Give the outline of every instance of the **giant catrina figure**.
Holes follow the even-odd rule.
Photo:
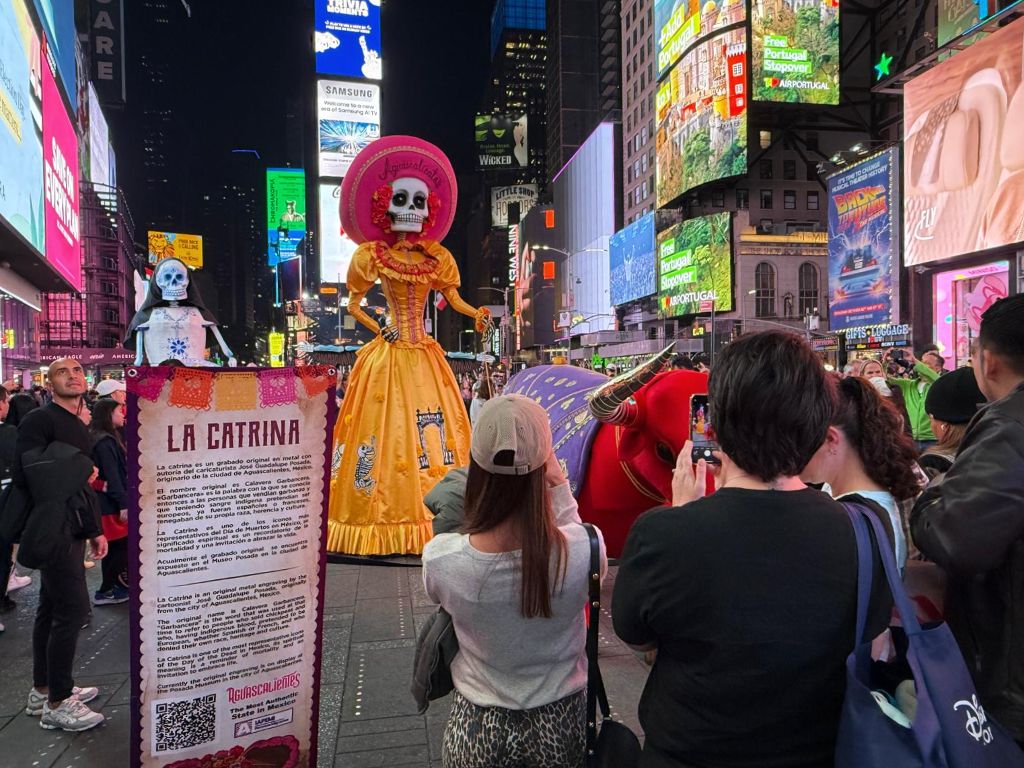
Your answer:
[[[456,311],[475,319],[478,333],[490,328],[490,312],[469,305],[459,296],[460,275],[452,254],[440,245],[454,218],[457,193],[455,174],[446,156],[433,144],[408,136],[388,136],[371,143],[354,160],[341,189],[340,214],[343,229],[358,245],[347,274],[348,310],[356,320],[379,335],[358,353],[335,429],[331,482],[328,550],[358,555],[419,554],[432,535],[431,517],[422,499],[451,468],[468,465],[471,428],[458,385],[440,345],[425,332],[423,318],[429,291],[439,291]],[[378,279],[389,304],[382,326],[359,307],[361,300]]]

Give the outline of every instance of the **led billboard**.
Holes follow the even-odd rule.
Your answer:
[[[48,48],[48,55],[52,57],[53,64],[56,68],[56,76],[69,100],[72,114],[76,114],[78,107],[78,98],[75,45],[77,38],[74,17],[75,13],[74,0],[33,0],[39,17],[42,21]]]
[[[306,212],[305,175],[303,169],[279,168],[269,168],[266,175],[267,209],[268,264],[274,266],[280,262],[296,258],[301,255],[301,246],[306,234]]]
[[[108,124],[103,113],[95,88],[90,82],[88,87],[89,143],[89,158],[90,180],[93,184],[97,184],[113,186],[109,159],[111,153]]]
[[[320,176],[343,178],[353,159],[362,149],[380,136],[380,86],[367,83],[344,83],[320,79],[318,83],[319,166]]]
[[[734,175],[745,174],[747,169],[747,58],[745,29],[732,29],[699,43],[683,56],[660,85],[656,94],[657,127],[656,138],[656,186],[658,207],[663,207],[681,194],[701,184]]]
[[[319,184],[319,254],[320,280],[324,283],[346,283],[348,268],[357,246],[342,230],[339,212],[340,184]]]
[[[529,163],[528,140],[528,117],[525,113],[517,116],[476,114],[474,125],[474,137],[478,159],[477,166],[481,169],[512,168],[526,168]]]
[[[612,305],[618,306],[652,294],[657,290],[655,254],[656,250],[654,213],[650,212],[613,235],[610,240],[610,293]]]
[[[716,312],[730,311],[733,307],[732,286],[730,213],[722,213],[688,220],[673,226],[657,235],[657,243],[659,266],[659,284],[658,307],[661,318],[711,311],[712,305]]]
[[[904,210],[905,266],[912,266],[1024,241],[1024,142],[1020,141],[1024,110],[1021,61],[1024,54],[1024,19],[1020,19],[975,43],[906,84],[904,91]]]
[[[835,105],[839,104],[840,40],[839,0],[819,0],[810,4],[802,0],[753,0],[751,9],[752,71],[752,98],[763,101]]]
[[[534,184],[517,184],[519,185],[491,187],[491,204],[492,226],[497,227],[508,227],[508,208],[510,204],[517,203],[520,207],[520,217],[523,218],[536,203],[538,198],[538,186]]]
[[[42,63],[43,173],[45,236],[45,258],[63,278],[77,291],[81,291],[83,286],[80,242],[78,137],[56,83],[55,75],[44,56]]]
[[[889,149],[828,177],[829,327],[833,331],[898,323],[898,305],[899,237],[897,226],[899,211],[898,176],[898,151]]]
[[[941,47],[967,32],[996,13],[1018,4],[1021,0],[937,0],[938,22],[937,46]]]
[[[695,43],[708,36],[731,25],[746,21],[746,0],[655,0],[654,11],[654,25],[657,60],[656,72],[658,80]]]
[[[315,16],[314,46],[316,58],[316,69],[318,73],[350,78],[364,78],[379,81],[382,77],[381,44],[381,0],[314,0]]]
[[[34,26],[24,0],[1,0],[0,5],[0,127],[0,216],[41,254],[45,251],[45,231],[43,173],[41,63],[40,36]]]
[[[154,264],[163,258],[177,258],[188,266],[197,269],[202,268],[204,263],[203,254],[203,236],[195,235],[156,231],[148,231],[147,235],[148,245],[148,263]]]

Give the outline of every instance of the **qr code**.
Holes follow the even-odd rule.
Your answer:
[[[216,693],[185,700],[156,702],[154,706],[154,752],[158,753],[182,750],[206,744],[215,740],[216,732]]]

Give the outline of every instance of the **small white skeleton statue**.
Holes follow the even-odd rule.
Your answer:
[[[175,258],[165,258],[159,262],[148,285],[145,299],[129,326],[125,341],[127,346],[134,332],[136,353],[135,365],[141,365],[144,361],[151,365],[157,365],[167,360],[177,360],[188,366],[209,366],[214,364],[205,359],[208,328],[212,332],[230,367],[235,367],[237,362],[222,335],[213,316],[203,303],[196,286],[190,279],[188,269],[183,262]]]

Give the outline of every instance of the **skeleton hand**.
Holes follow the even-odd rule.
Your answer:
[[[399,340],[400,333],[397,327],[392,325],[386,325],[381,327],[381,335],[387,343],[393,343]]]
[[[475,328],[478,334],[484,334],[493,328],[490,310],[485,307],[480,307],[475,314]]]

